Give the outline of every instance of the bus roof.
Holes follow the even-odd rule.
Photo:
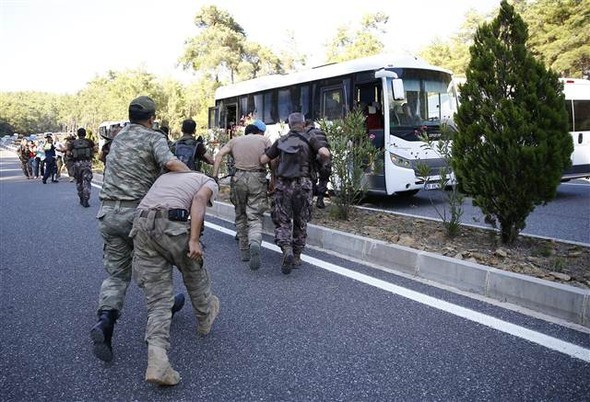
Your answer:
[[[266,90],[271,89],[287,87],[291,85],[302,83],[359,72],[372,70],[376,71],[382,68],[406,68],[425,69],[445,72],[451,74],[451,72],[445,69],[431,65],[421,58],[407,55],[405,56],[385,54],[356,59],[340,63],[336,63],[319,66],[311,69],[284,75],[270,75],[257,78],[218,88],[215,93],[215,99],[223,99]]]

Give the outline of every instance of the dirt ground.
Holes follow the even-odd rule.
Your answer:
[[[354,234],[460,259],[467,260],[503,270],[524,274],[556,282],[563,283],[582,288],[590,289],[590,247],[535,238],[521,235],[511,248],[502,244],[497,233],[491,230],[462,226],[459,236],[448,238],[442,223],[425,219],[414,218],[387,213],[355,209],[348,221],[333,219],[330,213],[331,204],[328,198],[325,209],[314,208],[311,223]],[[229,202],[228,189],[223,186],[217,200]]]

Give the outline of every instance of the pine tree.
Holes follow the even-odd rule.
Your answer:
[[[470,49],[471,59],[466,72],[467,81],[461,88],[461,103],[456,118],[458,133],[454,136],[452,165],[462,191],[473,198],[474,204],[480,207],[488,222],[495,226],[499,223],[503,243],[512,244],[526,224],[526,219],[536,206],[544,204],[554,198],[563,172],[570,164],[573,143],[568,131],[567,114],[561,85],[556,74],[548,70],[529,53],[526,46],[528,36],[526,24],[508,3],[503,0],[497,17],[489,24],[484,23],[476,32],[473,45]]]

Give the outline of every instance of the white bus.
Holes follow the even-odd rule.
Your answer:
[[[267,126],[267,135],[274,139],[287,132],[286,120],[291,112],[300,112],[314,121],[339,119],[355,107],[362,107],[367,117],[367,134],[371,136],[376,147],[382,151],[383,162],[378,169],[367,175],[368,191],[375,194],[413,194],[426,186],[424,180],[418,177],[417,164],[428,164],[432,176],[428,177],[427,184],[438,183],[440,169],[444,164],[442,158],[433,150],[425,149],[417,134],[418,129],[426,131],[431,139],[439,139],[441,124],[452,117],[457,108],[457,97],[451,73],[447,70],[431,65],[416,57],[379,55],[335,64],[331,64],[287,75],[275,75],[262,77],[218,88],[215,94],[215,106],[209,109],[209,129],[224,130],[231,135],[236,126],[248,119],[261,119]]]
[[[569,129],[574,145],[574,150],[571,157],[572,165],[569,169],[565,171],[562,179],[565,181],[578,178],[590,178],[590,80],[586,79],[580,79],[564,78],[559,80],[564,84],[564,91],[566,103],[566,107],[569,115]]]

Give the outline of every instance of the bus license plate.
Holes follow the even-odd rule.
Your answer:
[[[436,183],[437,182],[433,183],[427,183],[424,185],[424,189],[427,190],[431,190],[440,189],[441,187],[440,183]]]

